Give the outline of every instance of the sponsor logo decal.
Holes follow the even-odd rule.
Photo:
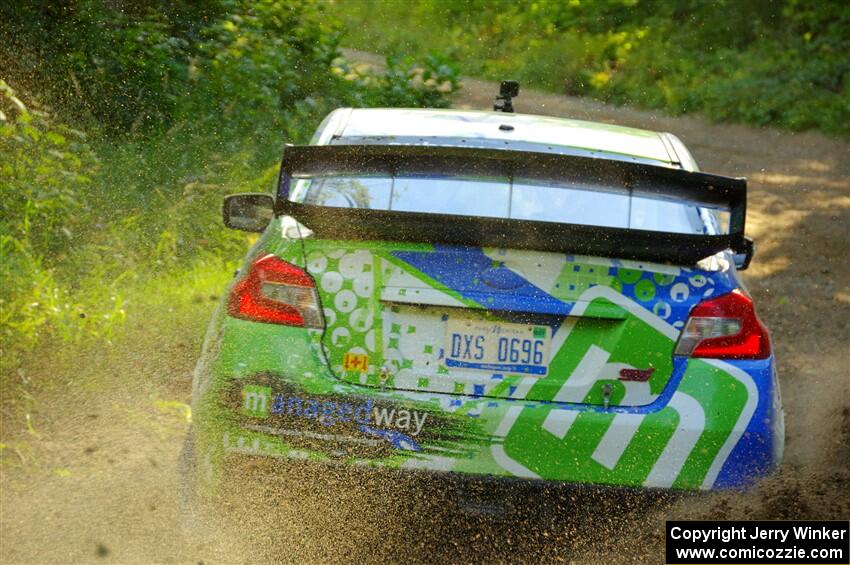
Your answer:
[[[424,428],[429,415],[427,412],[396,407],[378,406],[370,399],[360,403],[306,397],[294,394],[277,394],[272,398],[272,387],[253,385],[245,385],[242,389],[243,413],[252,417],[265,418],[272,416],[279,416],[318,421],[322,426],[330,427],[340,423],[354,423],[362,433],[385,439],[396,447],[407,449],[418,449],[418,445],[409,436],[418,436]]]
[[[251,385],[247,385],[242,389],[243,403],[243,413],[250,416],[264,418],[268,416],[269,399],[271,394],[271,388],[266,386]]]
[[[644,382],[648,382],[655,370],[654,366],[649,368],[641,370],[642,369],[632,369],[624,368],[619,371],[619,380],[624,381]]]

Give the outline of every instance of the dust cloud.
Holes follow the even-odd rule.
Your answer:
[[[744,278],[773,336],[786,412],[787,444],[781,471],[749,492],[666,496],[635,492],[579,491],[508,484],[474,489],[419,476],[386,478],[332,469],[315,472],[289,467],[271,482],[254,480],[248,471],[232,479],[242,487],[225,503],[228,521],[183,529],[177,467],[181,448],[192,417],[187,412],[192,369],[213,304],[200,299],[154,326],[141,315],[128,321],[125,337],[108,348],[92,347],[31,362],[33,378],[56,383],[29,401],[29,420],[23,425],[19,414],[1,413],[3,445],[0,475],[0,560],[4,563],[132,562],[313,562],[346,563],[389,561],[655,563],[661,559],[664,519],[801,518],[846,519],[850,514],[850,285],[847,241],[850,218],[850,144],[812,133],[798,134],[708,123],[698,118],[676,118],[527,90],[516,101],[517,110],[671,131],[685,141],[705,170],[750,178],[749,233],[757,242],[756,259]],[[457,107],[487,108],[497,87],[488,82],[468,80],[455,101]],[[181,340],[164,340],[166,335],[182,335]],[[161,327],[186,329],[170,334]]]

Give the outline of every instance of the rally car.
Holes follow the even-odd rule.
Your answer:
[[[260,232],[213,318],[193,382],[193,428],[187,445],[200,490],[221,488],[222,471],[239,461],[280,461],[439,473],[473,477],[515,477],[563,483],[698,490],[744,487],[771,472],[781,459],[784,440],[783,415],[770,337],[738,275],[753,255],[752,241],[745,237],[746,180],[702,173],[686,147],[673,135],[590,122],[501,112],[407,109],[337,109],[322,122],[308,146],[286,146],[274,194],[235,194],[224,201],[224,221],[231,228]]]

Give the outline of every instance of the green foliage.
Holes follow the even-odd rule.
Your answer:
[[[0,175],[3,179],[0,195],[0,228],[4,234],[27,243],[34,253],[41,255],[56,247],[58,240],[72,237],[76,213],[81,205],[75,194],[90,183],[90,175],[96,171],[97,162],[82,133],[55,123],[46,112],[28,108],[5,81],[0,80],[0,150],[5,158],[0,163]]]
[[[0,325],[0,355],[8,362],[13,339],[17,348],[34,344],[41,326],[53,320],[59,333],[70,337],[71,325],[85,332],[93,327],[79,306],[57,282],[49,264],[63,260],[78,233],[80,218],[86,207],[81,195],[91,183],[91,175],[96,174],[98,162],[82,133],[56,123],[48,113],[27,107],[6,82],[0,80],[0,176]],[[98,312],[109,321],[120,308],[113,299],[113,308]],[[99,323],[97,331],[107,331],[110,324]]]
[[[230,10],[226,17],[203,31],[197,59],[193,68],[192,85],[200,94],[191,99],[184,112],[188,116],[201,114],[227,128],[253,126],[264,122],[292,137],[304,127],[295,116],[309,115],[322,105],[323,100],[339,98],[341,86],[330,70],[336,57],[339,31],[335,22],[323,15],[323,4],[316,2],[261,2],[228,2]]]
[[[438,57],[427,57],[421,65],[409,59],[392,61],[386,74],[376,75],[350,67],[339,55],[340,26],[320,0],[129,1],[77,0],[65,4],[33,1],[0,5],[0,74],[28,96],[26,106],[5,81],[0,84],[0,379],[12,373],[25,354],[47,340],[109,339],[125,317],[133,317],[146,302],[195,298],[190,284],[176,284],[173,294],[163,288],[216,268],[226,268],[244,252],[247,236],[223,228],[220,216],[221,198],[230,192],[272,190],[283,143],[307,142],[323,114],[340,105],[447,106],[446,96],[457,89],[457,70]],[[62,121],[40,109],[48,105],[62,113]]]
[[[337,11],[350,25],[346,43],[353,48],[421,56],[436,49],[459,61],[462,72],[493,79],[516,78],[526,85],[618,103],[665,109],[672,113],[702,112],[714,119],[850,135],[850,11],[845,0],[719,1],[684,0],[669,2],[662,0],[537,0],[528,3],[505,0],[411,0],[407,2],[362,1],[337,3]]]
[[[401,57],[393,54],[386,56],[386,73],[378,75],[365,73],[342,62],[339,72],[345,73],[345,77],[362,87],[355,89],[350,103],[354,106],[407,107],[423,107],[440,108],[449,106],[449,96],[460,88],[457,68],[446,56],[435,53],[425,54],[421,62],[409,57]]]
[[[60,7],[50,2],[29,1],[0,6],[0,62],[8,80],[40,94],[49,105],[60,108],[76,122],[111,133],[154,132],[169,128],[214,124],[215,136],[243,134],[261,125],[277,139],[303,136],[305,121],[337,105],[445,105],[446,95],[457,89],[457,71],[442,58],[427,55],[422,66],[409,59],[394,61],[387,75],[371,76],[350,72],[338,51],[341,23],[328,12],[328,4],[320,0],[228,0],[161,2],[124,1],[118,6],[104,0],[76,0]]]
[[[129,13],[109,9],[104,3],[82,0],[66,3],[36,2],[18,2],[5,5],[0,10],[5,24],[0,32],[0,43],[6,47],[6,78],[48,98],[54,106],[65,108],[71,114],[85,116],[113,131],[143,129],[167,122],[177,101],[185,92],[184,84],[191,50],[186,36],[176,36],[170,33],[171,25],[164,15],[151,9]]]

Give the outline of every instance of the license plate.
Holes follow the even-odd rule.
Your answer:
[[[520,373],[545,376],[548,369],[551,328],[546,326],[454,319],[449,318],[447,326],[445,353],[445,366],[450,367],[462,368],[499,373]]]

